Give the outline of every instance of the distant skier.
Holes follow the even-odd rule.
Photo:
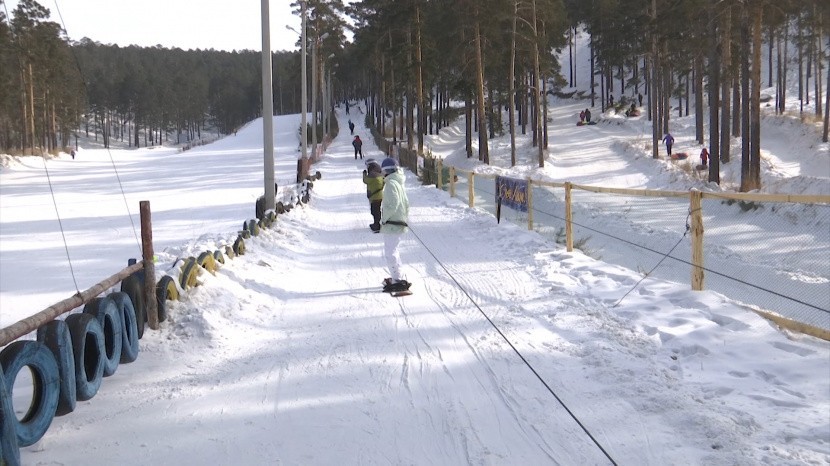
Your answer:
[[[674,143],[674,138],[670,133],[666,133],[664,137],[663,138],[663,142],[665,143],[668,154],[670,157],[672,154],[672,147]]]
[[[362,141],[358,135],[354,137],[352,144],[355,150],[355,160],[357,160],[359,154],[361,160],[362,158],[363,160],[362,147]]]
[[[708,164],[708,160],[709,156],[708,150],[704,147],[702,149],[700,154],[701,166],[705,168]]]

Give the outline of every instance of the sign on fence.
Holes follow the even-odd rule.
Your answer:
[[[528,212],[528,180],[507,178],[507,177],[496,176],[495,182],[496,192],[496,204],[503,205],[524,212]]]

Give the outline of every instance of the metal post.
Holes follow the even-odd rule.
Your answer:
[[[275,210],[275,204],[274,146],[273,137],[273,100],[270,33],[269,0],[261,0],[262,44],[262,96],[264,171],[265,210]]]

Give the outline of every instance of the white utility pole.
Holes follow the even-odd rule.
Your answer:
[[[262,101],[264,168],[265,210],[275,210],[275,200],[276,194],[275,185],[274,162],[273,119],[273,100],[271,55],[270,44],[270,25],[269,0],[261,0],[262,44]]]

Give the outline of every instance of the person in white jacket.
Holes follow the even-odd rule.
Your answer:
[[[405,190],[405,177],[397,162],[394,158],[388,157],[382,161],[381,166],[384,176],[383,199],[381,205],[381,232],[384,236],[384,252],[390,274],[389,278],[384,281],[384,291],[400,291],[407,290],[411,284],[402,278],[401,269],[401,262],[398,247],[402,235],[408,231],[408,223],[409,202]]]

